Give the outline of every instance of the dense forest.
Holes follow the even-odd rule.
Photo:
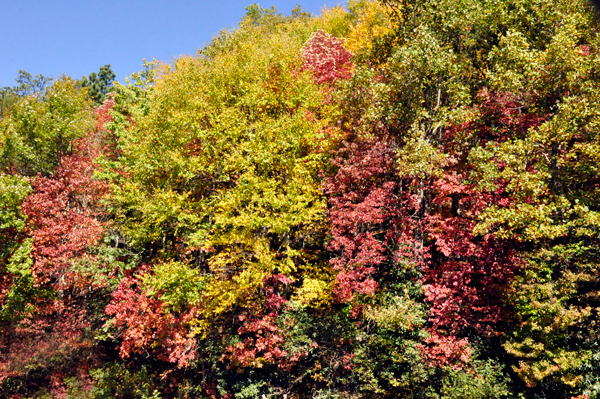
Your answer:
[[[288,16],[252,4],[236,29],[222,31],[197,53],[169,62],[144,62],[142,70],[118,84],[108,64],[86,79],[46,78],[21,71],[17,86],[0,92],[0,398],[316,398],[467,398],[600,398],[600,20],[585,0],[351,0],[347,7],[326,8],[316,17],[298,7]]]

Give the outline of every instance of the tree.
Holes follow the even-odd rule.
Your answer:
[[[351,289],[346,299],[360,298],[362,285],[370,279],[381,285],[385,263],[394,260],[389,235],[398,234],[392,226],[379,226],[401,210],[411,216],[397,224],[409,232],[392,240],[414,252],[400,251],[401,260],[412,262],[421,272],[426,303],[429,307],[429,337],[422,348],[423,358],[439,366],[470,341],[496,360],[510,354],[512,371],[537,394],[552,392],[565,397],[582,393],[596,395],[593,389],[584,388],[598,366],[596,328],[583,334],[583,324],[595,325],[597,301],[588,299],[588,285],[597,282],[596,253],[589,248],[595,228],[595,169],[589,163],[595,156],[595,129],[589,124],[598,109],[589,96],[597,92],[596,62],[590,57],[596,42],[597,22],[587,5],[567,2],[439,2],[385,1],[392,23],[375,37],[375,43],[355,50],[371,62],[354,72],[344,106],[355,126],[357,149],[374,137],[395,146],[397,156],[389,182],[363,193],[359,190],[376,182],[389,167],[374,168],[378,177],[367,179],[367,183],[343,186],[342,175],[332,179],[333,231],[343,235],[332,240],[345,272],[339,274]],[[370,154],[364,161],[350,157],[337,172],[360,179],[369,176],[362,167],[380,158]],[[374,17],[355,4],[357,16]],[[397,201],[396,209],[388,210],[391,197]],[[343,210],[356,208],[365,210],[354,213]],[[499,342],[507,352],[497,352]]]
[[[116,75],[110,67],[110,63],[100,67],[98,74],[92,72],[87,79],[85,76],[78,82],[81,87],[88,88],[88,97],[97,105],[102,104],[105,100],[108,93],[112,91],[112,86]]]
[[[101,313],[93,312],[93,308],[104,301],[105,279],[91,272],[89,264],[102,263],[102,258],[92,254],[92,248],[98,245],[104,233],[104,226],[99,220],[98,202],[106,188],[104,183],[93,179],[94,165],[92,161],[97,155],[93,140],[77,142],[76,154],[63,156],[55,172],[49,177],[39,175],[29,180],[32,188],[18,184],[18,178],[11,176],[13,189],[2,196],[21,202],[19,213],[10,208],[8,223],[3,223],[2,238],[8,233],[14,242],[3,247],[0,273],[4,282],[0,318],[0,393],[5,387],[2,383],[6,381],[24,385],[23,390],[28,391],[36,385],[35,379],[28,378],[32,370],[46,378],[53,374],[61,374],[76,364],[82,365],[92,358],[93,342],[92,330],[101,326]],[[102,272],[106,275],[110,270],[110,266]]]
[[[32,96],[41,96],[53,79],[44,76],[40,74],[34,76],[27,72],[19,69],[19,76],[15,79],[18,84],[12,87],[5,87],[0,90],[0,118],[7,114],[12,107],[16,104],[21,97]]]
[[[49,88],[35,96],[27,96],[20,99],[0,122],[0,167],[5,171],[18,173],[25,176],[34,176],[39,173],[49,176],[59,164],[62,157],[72,152],[74,140],[80,138],[93,127],[93,116],[90,103],[86,98],[86,94],[77,88],[74,81],[66,76],[54,82]]]

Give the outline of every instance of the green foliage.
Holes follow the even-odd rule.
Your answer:
[[[116,76],[110,67],[110,63],[100,67],[98,74],[94,73],[89,74],[89,78],[83,77],[78,83],[78,85],[88,89],[88,96],[97,106],[103,103],[107,97],[107,94],[113,90],[113,82]]]
[[[130,248],[123,248],[119,246],[120,242],[124,240],[113,232],[108,232],[103,238],[101,243],[95,247],[90,249],[90,256],[74,260],[72,267],[74,271],[89,279],[99,286],[103,287],[107,287],[112,291],[119,283],[125,273],[136,268],[140,262],[140,254],[132,251]]]
[[[0,166],[5,171],[17,172],[22,175],[33,176],[39,173],[49,175],[59,163],[61,156],[72,153],[74,140],[80,138],[93,127],[93,117],[90,103],[86,100],[85,93],[77,88],[74,81],[66,76],[57,80],[40,95],[23,97],[0,122]]]
[[[513,133],[513,137],[501,143],[483,145],[472,155],[478,166],[478,184],[482,187],[492,187],[502,181],[506,183],[504,190],[515,200],[510,206],[491,206],[486,209],[477,230],[482,234],[494,231],[497,236],[517,238],[532,248],[524,256],[528,263],[515,281],[511,299],[515,306],[515,325],[504,346],[508,352],[520,360],[514,369],[526,383],[533,387],[551,377],[570,387],[580,387],[582,375],[574,371],[589,363],[597,328],[587,329],[598,305],[597,299],[588,295],[588,286],[599,279],[596,239],[599,230],[596,181],[597,177],[597,116],[600,109],[596,100],[599,88],[596,76],[600,67],[597,56],[590,53],[588,49],[597,46],[596,21],[580,4],[535,2],[536,4],[519,4],[519,11],[509,18],[515,25],[499,36],[498,46],[490,53],[490,90],[511,93],[519,104],[520,112],[545,115],[546,121],[538,127]],[[540,22],[533,29],[531,16],[525,17],[525,12],[535,14]]]
[[[17,94],[9,87],[5,87],[0,89],[0,119],[12,108],[19,98]]]
[[[8,275],[13,280],[13,284],[7,289],[0,313],[0,320],[11,320],[33,311],[32,305],[27,305],[28,301],[35,295],[43,294],[34,290],[31,267],[33,263],[31,256],[33,245],[31,238],[25,238],[24,232],[27,219],[22,213],[20,207],[23,200],[31,191],[31,186],[25,179],[15,176],[0,174],[0,274],[6,279]]]
[[[33,247],[33,243],[31,239],[26,239],[15,248],[6,267],[6,271],[11,276],[12,284],[6,293],[0,313],[0,320],[5,321],[13,321],[21,319],[34,313],[36,309],[32,302],[36,298],[43,298],[52,294],[36,287],[32,272],[33,260],[31,254]]]
[[[147,367],[143,365],[137,372],[132,372],[118,363],[108,363],[105,367],[93,370],[90,373],[94,379],[96,384],[91,391],[90,397],[96,399],[104,399],[126,397],[138,399],[160,399],[161,396],[156,388],[156,382],[152,380],[150,373]]]
[[[501,368],[496,364],[491,361],[475,361],[473,364],[474,368],[471,370],[448,370],[447,375],[442,381],[442,386],[440,390],[440,399],[472,399],[497,398],[508,397],[510,393],[505,375],[501,372]]]
[[[23,70],[19,70],[19,76],[14,80],[18,83],[10,89],[20,97],[33,96],[41,96],[54,79],[50,77],[45,77],[41,74],[33,75]]]
[[[37,75],[33,75],[23,70],[19,70],[19,76],[15,79],[17,85],[10,87],[6,87],[0,88],[0,119],[6,115],[22,97],[29,96],[38,96],[42,95],[48,85],[52,82],[52,78],[45,77],[41,74]]]
[[[258,3],[254,3],[246,7],[246,13],[242,19],[243,22],[255,25],[267,24],[270,20],[274,20],[278,18],[282,20],[282,15],[277,13],[277,9],[273,6],[269,9],[265,9],[260,7]]]
[[[197,269],[193,269],[188,265],[178,262],[167,262],[153,267],[153,274],[149,275],[143,275],[142,280],[144,285],[149,291],[149,295],[157,297],[164,303],[168,305],[175,311],[179,311],[188,304],[193,305],[199,303],[204,283],[204,279],[199,274]]]
[[[30,184],[22,177],[0,174],[0,230],[14,229],[21,232],[25,227],[25,219],[21,212],[20,207],[23,200],[31,191]]]
[[[390,302],[384,306],[378,306],[365,311],[365,316],[367,320],[374,322],[380,327],[390,330],[411,330],[416,326],[420,326],[425,322],[420,304],[408,297],[396,297],[390,299]]]

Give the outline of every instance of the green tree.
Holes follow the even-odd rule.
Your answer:
[[[12,88],[14,92],[21,97],[30,96],[30,95],[39,96],[43,95],[43,94],[49,85],[54,79],[51,77],[46,77],[40,74],[36,75],[33,75],[28,72],[23,70],[19,70],[19,76],[15,79],[18,84]]]
[[[18,100],[18,96],[14,92],[11,87],[5,87],[0,89],[0,118],[2,118],[12,107]]]
[[[31,95],[41,96],[47,87],[53,80],[51,77],[45,77],[41,74],[33,75],[23,70],[18,70],[19,74],[16,79],[17,85],[0,89],[0,118],[8,112],[17,102],[19,98]]]
[[[59,163],[62,156],[72,152],[74,140],[80,138],[94,127],[94,122],[91,104],[86,97],[86,92],[79,89],[71,78],[63,77],[56,81],[43,92],[21,98],[0,122],[0,167],[5,171],[14,172],[27,176],[33,176],[39,173],[50,175]]]
[[[89,88],[88,94],[90,99],[97,105],[102,104],[106,98],[106,95],[112,90],[113,82],[116,76],[116,75],[111,68],[109,63],[100,68],[98,73],[91,73],[88,78],[84,77],[78,82],[81,87]]]

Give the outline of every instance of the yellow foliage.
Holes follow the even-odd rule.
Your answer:
[[[329,306],[332,302],[331,291],[331,283],[320,279],[307,277],[303,279],[303,284],[295,293],[292,299],[293,300],[300,303],[304,306],[318,308],[324,308]]]
[[[203,318],[210,319],[239,306],[256,306],[264,278],[273,273],[309,277],[300,290],[298,300],[311,306],[324,306],[330,302],[329,282],[318,278],[318,273],[305,274],[306,269],[325,264],[319,251],[307,250],[307,246],[322,247],[326,229],[326,203],[320,173],[327,165],[330,150],[339,140],[338,128],[333,127],[341,111],[325,97],[332,95],[316,83],[310,72],[301,70],[301,50],[308,37],[319,28],[339,35],[346,30],[348,11],[335,6],[316,18],[284,18],[268,13],[245,20],[237,31],[223,32],[195,56],[182,56],[170,64],[156,62],[154,86],[146,92],[147,104],[142,103],[138,112],[131,111],[133,120],[128,129],[119,131],[120,160],[114,168],[125,172],[114,185],[111,196],[121,229],[133,244],[160,246],[166,258],[170,249],[183,246],[204,252],[200,298],[194,298]],[[201,334],[205,322],[196,320],[197,333]],[[173,268],[183,275],[189,272],[180,266]],[[173,303],[178,303],[178,294],[174,293]]]
[[[348,2],[351,13],[355,16],[356,20],[352,27],[344,46],[353,53],[358,54],[369,50],[373,47],[373,42],[380,38],[393,32],[396,27],[392,19],[392,11],[389,6],[378,1],[366,0],[352,0]]]
[[[393,330],[411,330],[416,327],[421,326],[424,322],[424,313],[419,304],[408,296],[404,297],[395,296],[387,305],[383,306],[370,307],[365,310],[365,316],[367,320],[372,321],[381,327]]]

